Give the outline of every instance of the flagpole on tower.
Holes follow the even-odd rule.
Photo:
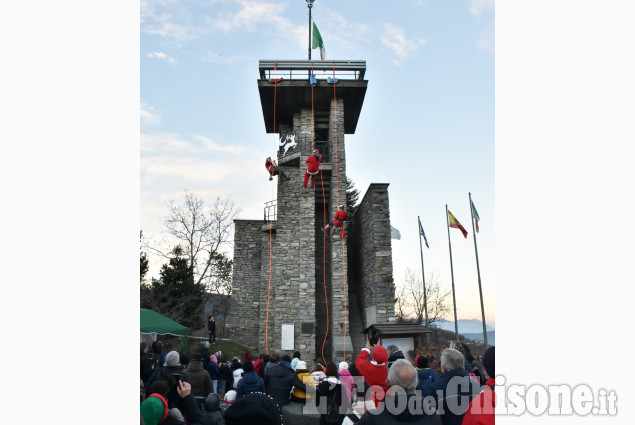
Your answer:
[[[473,232],[475,250],[477,269],[478,280],[480,300],[482,315],[482,320],[484,340],[485,347],[487,348],[488,344],[487,334],[485,320],[483,299],[480,272],[480,268],[479,264],[477,247],[475,226],[475,218],[474,216],[475,208],[472,201],[470,192],[468,192],[470,204],[470,208],[472,220]]]
[[[450,228],[448,208],[446,203],[446,216],[448,235],[449,248],[450,258],[451,271],[452,285],[452,289],[453,303],[454,311],[455,331],[456,341],[459,342],[458,325],[456,309],[455,290],[453,270],[452,257],[451,245],[450,238]]]
[[[311,60],[311,21],[312,23],[311,15],[311,11],[314,0],[306,0],[308,6],[309,12],[309,33],[308,31],[309,36],[308,41],[309,41],[308,46],[308,60]]]
[[[422,227],[419,215],[418,218],[419,231],[420,249],[421,257],[422,275],[424,299],[425,321],[425,325],[427,329],[428,325],[428,319],[427,300],[427,296],[425,282],[424,266],[423,259],[422,243],[421,239],[422,235]],[[426,333],[426,341],[428,345],[430,342],[429,337],[430,339],[429,333]]]

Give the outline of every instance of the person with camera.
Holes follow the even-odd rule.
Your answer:
[[[368,384],[370,392],[370,398],[376,406],[382,401],[387,390],[386,381],[388,375],[386,362],[388,357],[386,349],[381,344],[381,339],[371,336],[371,339],[367,339],[366,347],[362,349],[356,359],[355,364],[356,367],[363,377],[364,381]]]

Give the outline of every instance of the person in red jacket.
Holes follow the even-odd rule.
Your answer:
[[[305,161],[308,165],[306,172],[305,171],[303,186],[306,190],[309,177],[311,175],[311,189],[314,189],[315,183],[315,177],[319,171],[320,165],[322,158],[317,149],[313,149],[312,155],[308,157],[306,161]]]
[[[280,175],[280,176],[284,182],[290,179],[284,172],[285,171],[279,170],[279,169],[275,161],[270,158],[272,157],[268,157],[265,162],[265,166],[270,175],[269,178],[270,181],[273,180],[273,176],[276,175]]]
[[[337,210],[332,221],[324,227],[324,231],[332,227],[337,227],[341,228],[341,236],[343,239],[346,234],[344,230],[343,224],[347,219],[347,214],[344,210],[344,205],[339,205]]]
[[[387,389],[386,381],[388,375],[388,371],[386,363],[388,357],[386,349],[381,344],[381,339],[372,349],[372,360],[367,359],[371,352],[371,345],[369,340],[367,340],[366,348],[363,348],[357,357],[355,362],[355,366],[363,377],[364,381],[368,384],[370,393],[370,398],[377,407],[379,402],[383,400]]]
[[[471,401],[462,421],[462,425],[495,425],[495,396],[494,392],[495,382],[495,347],[493,346],[487,349],[483,357],[483,365],[488,379],[480,394]]]

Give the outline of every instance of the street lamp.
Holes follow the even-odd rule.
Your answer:
[[[314,1],[315,0],[306,0],[308,8],[309,8],[309,30],[308,34],[309,39],[308,52],[308,59],[311,60],[311,11]]]

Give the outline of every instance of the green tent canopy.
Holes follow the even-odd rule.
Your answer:
[[[150,309],[140,308],[140,333],[145,334],[176,335],[177,336],[182,337],[183,347],[188,347],[188,337],[190,329]]]

